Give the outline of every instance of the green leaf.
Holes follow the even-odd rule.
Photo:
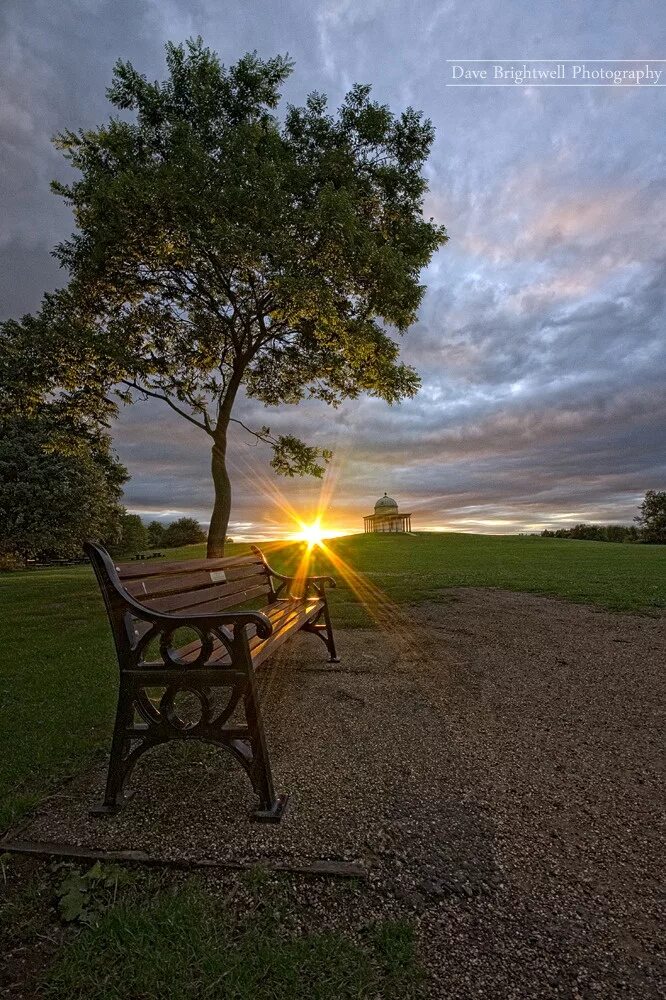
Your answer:
[[[73,886],[59,896],[58,910],[61,917],[65,922],[72,922],[80,919],[84,913],[89,897],[86,893]]]

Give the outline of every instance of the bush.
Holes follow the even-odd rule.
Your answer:
[[[124,513],[121,522],[121,537],[117,546],[118,550],[124,553],[136,553],[146,549],[148,542],[148,534],[146,528],[139,515],[134,514]]]
[[[199,522],[192,518],[183,517],[170,524],[164,531],[161,544],[165,547],[170,548],[199,543],[205,541],[206,535]]]
[[[17,554],[13,552],[3,551],[0,550],[0,572],[13,571],[25,568],[25,560]]]
[[[637,541],[639,536],[637,529],[633,526],[613,524],[605,526],[605,540],[611,542],[633,542]]]
[[[156,548],[164,544],[165,527],[159,522],[154,520],[147,526],[147,532],[148,546],[152,548]]]
[[[30,417],[15,416],[0,418],[0,552],[23,562],[27,559],[60,559],[82,556],[82,543],[89,538],[113,539],[117,537],[122,510],[119,500],[127,473],[112,453],[109,439],[84,422],[67,422],[58,418],[53,410],[45,410]]]

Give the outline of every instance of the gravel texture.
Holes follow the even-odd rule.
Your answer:
[[[663,944],[663,722],[666,619],[613,614],[544,597],[479,589],[444,591],[440,603],[382,615],[387,630],[338,632],[342,663],[334,668],[322,662],[323,647],[311,636],[299,636],[262,675],[263,701],[277,787],[292,794],[288,810],[280,826],[258,826],[246,820],[252,797],[241,769],[217,751],[194,744],[160,749],[145,756],[132,778],[137,797],[116,817],[90,818],[86,809],[102,794],[103,768],[92,769],[47,802],[20,837],[112,849],[138,849],[168,856],[303,863],[323,859],[361,862],[370,872],[366,884],[276,876],[292,928],[343,927],[357,932],[377,917],[408,917],[417,927],[421,957],[429,975],[423,997],[498,1000],[542,998],[654,998],[666,996]],[[230,876],[211,872],[210,886],[228,886]]]

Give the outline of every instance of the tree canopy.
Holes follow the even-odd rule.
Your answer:
[[[370,86],[354,85],[335,113],[319,93],[277,115],[281,87],[293,68],[289,60],[279,56],[265,61],[250,53],[227,69],[200,39],[166,47],[167,80],[151,83],[128,62],[118,61],[107,97],[120,113],[95,130],[62,133],[55,141],[76,172],[73,182],[52,185],[73,208],[77,229],[54,253],[69,274],[69,285],[45,299],[40,315],[5,325],[3,339],[29,389],[41,398],[24,360],[36,343],[50,345],[40,367],[41,385],[64,391],[72,406],[84,407],[97,397],[109,408],[111,387],[127,402],[142,396],[160,399],[211,438],[215,503],[209,535],[209,555],[222,553],[232,500],[225,453],[229,426],[233,421],[273,448],[272,466],[280,473],[321,475],[331,453],[289,434],[274,436],[269,427],[247,427],[233,413],[239,391],[269,406],[315,398],[333,406],[366,392],[392,404],[418,391],[418,373],[400,361],[398,337],[414,322],[424,290],[418,277],[446,236],[443,227],[423,218],[424,167],[433,139],[432,124],[411,108],[398,115],[371,98]]]
[[[666,544],[666,491],[648,490],[639,508],[639,513],[635,520],[640,527],[643,540],[649,543]]]
[[[115,547],[118,552],[124,554],[135,554],[144,550],[148,547],[148,531],[141,518],[140,515],[125,512],[121,518],[120,535]]]
[[[89,537],[100,538],[111,544],[118,538],[122,513],[120,500],[127,472],[111,452],[109,438],[81,420],[75,422],[48,405],[29,417],[23,415],[5,416],[0,419],[0,555],[20,558],[67,558],[82,555],[82,543]]]

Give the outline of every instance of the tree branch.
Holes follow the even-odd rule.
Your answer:
[[[230,422],[236,423],[252,436],[265,443],[273,444],[277,443],[275,438],[269,434],[253,430],[246,425],[240,420],[236,418],[230,418]]]
[[[167,395],[157,392],[135,382],[130,380],[122,379],[121,383],[143,394],[166,402],[174,411],[187,420],[207,433],[211,435],[210,422],[207,414],[205,414],[205,422],[200,421],[176,405]]]

